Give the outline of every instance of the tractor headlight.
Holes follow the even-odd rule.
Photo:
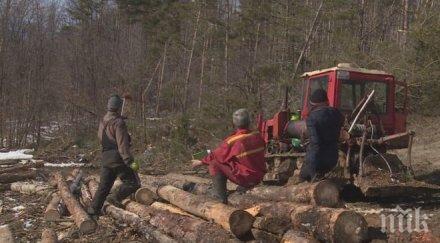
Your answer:
[[[350,75],[349,71],[342,70],[338,70],[337,73],[337,78],[341,80],[346,80],[350,79]]]

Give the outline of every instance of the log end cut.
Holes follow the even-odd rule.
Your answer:
[[[82,222],[81,223],[79,227],[80,232],[84,233],[85,234],[93,233],[95,230],[97,226],[95,221],[91,219],[87,219],[89,220],[85,220]]]
[[[318,182],[313,193],[313,197],[316,204],[317,205],[328,207],[338,207],[342,205],[339,189],[337,185],[333,182],[329,180],[324,180],[319,182]]]
[[[352,211],[345,211],[340,214],[335,223],[334,230],[334,242],[365,242],[368,236],[368,225],[364,217],[357,213]]]
[[[232,212],[229,218],[229,223],[231,232],[238,238],[244,236],[250,232],[252,228],[253,223],[255,219],[252,215],[247,212],[243,210],[234,210],[236,211]]]
[[[156,201],[157,199],[157,198],[156,194],[149,189],[144,187],[139,189],[138,189],[135,194],[135,200],[140,203],[146,205],[150,205]]]

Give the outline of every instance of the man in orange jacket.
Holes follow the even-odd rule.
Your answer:
[[[192,166],[197,167],[203,165],[209,166],[209,171],[213,179],[214,197],[224,203],[227,203],[227,179],[240,186],[246,188],[250,188],[260,183],[266,173],[265,152],[265,142],[258,132],[250,130],[250,117],[249,112],[245,109],[240,109],[233,113],[233,123],[237,130],[225,139],[214,151],[201,160],[192,160]]]

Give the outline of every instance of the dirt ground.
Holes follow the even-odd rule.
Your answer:
[[[99,227],[95,233],[88,235],[80,235],[71,219],[67,218],[59,222],[46,222],[43,218],[43,213],[50,198],[46,195],[26,195],[15,192],[8,191],[1,193],[0,201],[0,225],[9,224],[14,235],[18,242],[36,242],[40,239],[42,230],[46,227],[54,228],[63,242],[145,242],[143,236],[134,229],[103,215],[99,220]],[[371,233],[374,238],[373,242],[440,242],[440,201],[439,197],[412,203],[386,203],[370,202],[347,203],[347,207],[355,210],[364,215],[371,228]],[[413,152],[413,166],[417,179],[440,185],[440,131],[437,124],[440,122],[440,118],[414,117],[409,121],[409,127],[416,132],[416,137]],[[418,232],[390,233],[390,223],[386,224],[388,234],[381,233],[381,214],[387,216],[392,214],[396,216],[396,205],[408,211],[404,216],[404,220],[412,219],[413,225],[415,221],[415,209],[420,208],[419,213],[427,226],[427,232]],[[39,169],[37,181],[47,181],[52,169]],[[49,160],[62,162],[68,160],[70,155],[64,153],[62,159],[46,158]],[[396,151],[405,163],[406,151]],[[94,168],[88,168],[85,173],[92,174],[97,173],[98,169]],[[151,173],[155,169],[148,168]]]

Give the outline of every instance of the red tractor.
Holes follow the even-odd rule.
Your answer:
[[[297,169],[304,154],[307,141],[307,131],[305,120],[309,113],[309,97],[313,91],[320,88],[327,91],[330,106],[338,108],[345,116],[345,124],[341,132],[340,145],[340,161],[334,172],[339,177],[356,182],[377,170],[386,172],[388,181],[399,182],[411,174],[411,146],[414,133],[406,131],[407,105],[407,90],[404,82],[396,80],[394,76],[383,71],[354,67],[349,64],[339,64],[335,67],[303,73],[302,101],[301,110],[291,111],[287,105],[287,91],[283,108],[273,118],[264,121],[261,115],[258,120],[258,127],[267,144],[267,162],[269,170],[265,178],[265,183],[278,184],[285,184]],[[408,162],[405,167],[397,156],[387,153],[389,149],[408,148]]]

